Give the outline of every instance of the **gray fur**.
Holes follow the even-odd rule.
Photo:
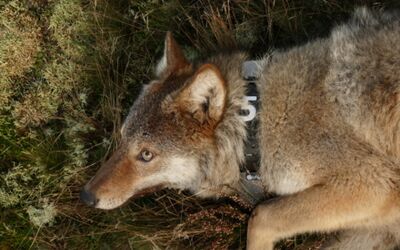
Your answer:
[[[330,249],[390,249],[398,244],[400,237],[400,136],[400,19],[396,13],[372,12],[364,7],[356,10],[351,20],[333,29],[331,35],[288,50],[270,52],[260,64],[262,71],[258,83],[261,105],[258,115],[260,120],[259,141],[261,155],[260,174],[265,193],[274,192],[280,198],[261,203],[256,207],[249,222],[248,233],[248,249],[271,249],[278,240],[301,233],[343,231],[338,241],[331,241]],[[239,111],[247,103],[244,99],[246,83],[242,78],[241,70],[243,62],[249,58],[243,53],[218,55],[198,64],[190,64],[184,58],[172,36],[167,34],[165,59],[158,68],[158,78],[145,89],[132,108],[124,124],[122,147],[85,188],[104,201],[98,207],[108,209],[118,206],[142,190],[158,186],[188,189],[200,197],[217,197],[235,192],[244,194],[246,188],[240,178],[240,165],[244,160],[244,142],[246,138],[246,125],[239,115]],[[200,70],[208,64],[208,69],[221,76],[226,92],[210,93],[207,99],[226,94],[226,101],[222,115],[211,120],[207,103],[193,103],[204,109],[193,109],[188,90]],[[156,156],[152,162],[144,163],[138,160],[142,148],[153,150]]]

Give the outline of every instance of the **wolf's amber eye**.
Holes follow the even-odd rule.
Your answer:
[[[153,157],[153,153],[149,152],[151,151],[146,150],[142,150],[140,154],[140,159],[143,161],[147,162],[151,161]]]

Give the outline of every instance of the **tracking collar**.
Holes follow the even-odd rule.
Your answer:
[[[256,61],[247,61],[243,63],[242,73],[244,79],[247,83],[246,94],[244,98],[247,103],[240,111],[240,115],[246,123],[247,135],[247,139],[245,145],[245,164],[241,168],[241,172],[245,172],[249,174],[257,172],[259,168],[260,162],[260,155],[258,137],[257,137],[259,125],[259,118],[257,114],[257,110],[259,109],[259,103],[260,99],[259,94],[256,83],[259,77],[259,63]]]
[[[264,191],[258,171],[260,166],[260,155],[258,135],[259,119],[257,112],[260,105],[260,98],[256,83],[260,75],[260,65],[263,65],[258,61],[245,61],[242,66],[242,74],[243,78],[247,83],[247,88],[245,98],[247,104],[240,111],[240,115],[246,123],[247,135],[247,139],[245,143],[245,162],[240,166],[241,178],[241,183],[245,190],[252,196],[255,202],[263,196]]]

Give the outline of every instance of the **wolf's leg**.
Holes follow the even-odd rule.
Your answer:
[[[398,210],[394,206],[388,192],[380,190],[376,187],[360,184],[345,188],[333,184],[314,186],[295,194],[286,196],[258,205],[253,212],[248,224],[248,235],[247,248],[251,250],[266,249],[272,249],[275,242],[283,238],[304,232],[329,231],[348,228],[352,228],[365,225],[371,225],[371,222],[391,220],[395,210]]]
[[[394,249],[398,243],[398,239],[396,239],[396,235],[386,230],[374,229],[355,229],[353,230],[346,230],[340,233],[337,238],[335,237],[325,244],[322,249],[327,250],[352,250],[356,249],[369,250],[385,250]]]

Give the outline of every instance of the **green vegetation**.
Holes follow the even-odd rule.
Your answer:
[[[367,0],[335,1],[243,1],[123,0],[110,1],[100,0],[0,0],[0,249],[25,249],[29,248],[60,249],[112,249],[117,248],[130,249],[175,248],[214,249],[243,248],[245,244],[246,222],[250,209],[235,199],[220,201],[200,201],[189,195],[166,191],[130,203],[122,208],[111,211],[100,211],[88,208],[79,202],[78,193],[84,182],[90,177],[113,150],[118,140],[121,121],[143,85],[151,79],[154,65],[162,53],[165,31],[171,30],[190,58],[204,56],[222,49],[243,48],[249,50],[255,58],[273,48],[283,48],[302,43],[315,37],[326,36],[333,25],[347,18],[355,6],[365,4],[375,8],[400,8],[398,1],[373,1]],[[313,249],[320,245],[324,237],[307,235],[282,242],[282,249]]]

